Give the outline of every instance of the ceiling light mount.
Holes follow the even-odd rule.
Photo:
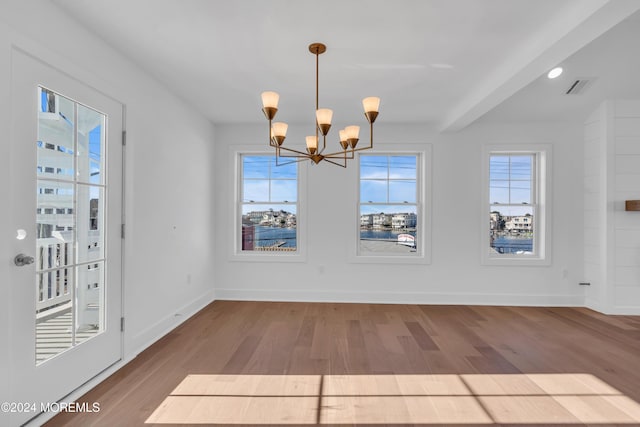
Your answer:
[[[279,95],[275,92],[270,91],[262,92],[263,112],[269,123],[269,145],[275,149],[276,157],[276,165],[280,165],[307,160],[315,164],[325,161],[346,168],[348,160],[354,159],[354,152],[373,148],[373,125],[379,113],[380,98],[370,97],[363,99],[364,114],[370,126],[370,144],[364,147],[356,148],[359,138],[360,126],[349,126],[339,131],[339,143],[342,150],[330,153],[324,154],[326,147],[326,137],[330,130],[333,111],[326,108],[319,108],[319,55],[326,52],[326,46],[321,43],[311,43],[308,50],[316,56],[316,115],[315,136],[306,136],[306,152],[283,146],[288,126],[285,122],[272,122],[278,110]],[[284,163],[280,163],[280,158],[294,159]],[[322,138],[322,148],[317,147],[320,137]]]
[[[325,52],[326,52],[326,45],[325,45],[321,43],[313,43],[309,45],[309,51],[314,54],[317,55],[321,54]]]

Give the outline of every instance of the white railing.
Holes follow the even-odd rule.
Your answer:
[[[64,268],[65,265],[73,264],[73,258],[72,243],[56,238],[43,238],[37,239],[36,254],[36,309],[39,313],[56,306],[60,306],[70,301],[72,297],[73,277],[74,268]]]

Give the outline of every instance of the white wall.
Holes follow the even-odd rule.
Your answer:
[[[591,284],[585,288],[585,305],[602,311],[607,297],[606,279],[607,265],[607,207],[606,203],[608,188],[607,181],[607,149],[606,145],[607,133],[607,114],[608,110],[603,103],[585,122],[584,133],[584,237],[584,281]]]
[[[32,1],[4,0],[0,17],[0,93],[4,102],[0,103],[0,178],[4,184],[0,188],[0,200],[7,201],[12,180],[7,166],[12,161],[9,141],[11,112],[10,99],[11,48],[15,46],[109,95],[125,105],[127,130],[125,208],[127,227],[125,250],[124,314],[127,320],[124,338],[125,360],[132,356],[213,299],[212,267],[213,251],[213,177],[212,173],[214,132],[212,124],[140,69],[58,10],[51,2],[43,0]],[[24,308],[12,306],[10,297],[12,284],[9,280],[14,252],[15,232],[2,225],[10,223],[11,209],[4,201],[0,213],[0,260],[0,305],[0,396],[7,396],[10,353],[9,337],[12,329],[20,326],[11,324],[11,312]]]
[[[614,106],[615,128],[614,151],[615,182],[613,195],[614,219],[615,258],[614,269],[614,293],[613,297],[614,311],[620,313],[629,313],[640,315],[640,212],[625,212],[625,200],[640,199],[640,100],[616,100]]]
[[[585,280],[592,283],[587,292],[586,305],[606,313],[619,314],[640,314],[640,213],[625,211],[625,200],[640,199],[640,100],[616,100],[604,102],[590,117],[585,124],[585,204],[584,208],[585,226]]]
[[[353,221],[337,222],[343,212],[348,216],[353,213],[358,182],[353,165],[345,170],[328,164],[308,167],[308,190],[306,219],[308,223],[306,261],[298,263],[249,262],[233,260],[230,256],[233,236],[228,217],[234,202],[233,186],[226,185],[217,193],[215,278],[217,299],[305,300],[310,301],[359,301],[428,303],[554,305],[582,305],[585,293],[577,284],[582,278],[582,191],[575,191],[582,188],[582,124],[566,125],[547,123],[503,125],[477,125],[457,134],[441,135],[424,125],[385,125],[382,114],[376,125],[376,146],[388,148],[398,143],[414,144],[417,148],[431,143],[433,150],[433,200],[431,213],[433,217],[432,260],[430,265],[362,264],[349,262],[349,239],[353,238]],[[552,264],[547,267],[520,267],[484,266],[480,264],[480,239],[488,233],[479,229],[481,160],[482,143],[553,143],[553,159]],[[266,144],[265,126],[241,125],[216,126],[216,136],[219,147],[215,170],[217,182],[233,182],[235,175],[229,152],[248,144],[263,148]],[[305,128],[290,127],[287,143],[296,135],[305,135]]]

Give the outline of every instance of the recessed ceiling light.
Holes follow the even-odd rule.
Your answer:
[[[549,72],[547,76],[550,79],[554,79],[561,75],[563,71],[563,68],[561,67],[556,67],[549,71]]]

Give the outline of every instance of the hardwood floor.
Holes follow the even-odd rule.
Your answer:
[[[215,301],[81,398],[79,402],[100,403],[99,413],[62,413],[45,425],[51,426],[155,426],[205,424],[302,425],[306,424],[343,425],[545,425],[640,425],[640,316],[606,316],[583,308],[555,308],[256,302]]]

